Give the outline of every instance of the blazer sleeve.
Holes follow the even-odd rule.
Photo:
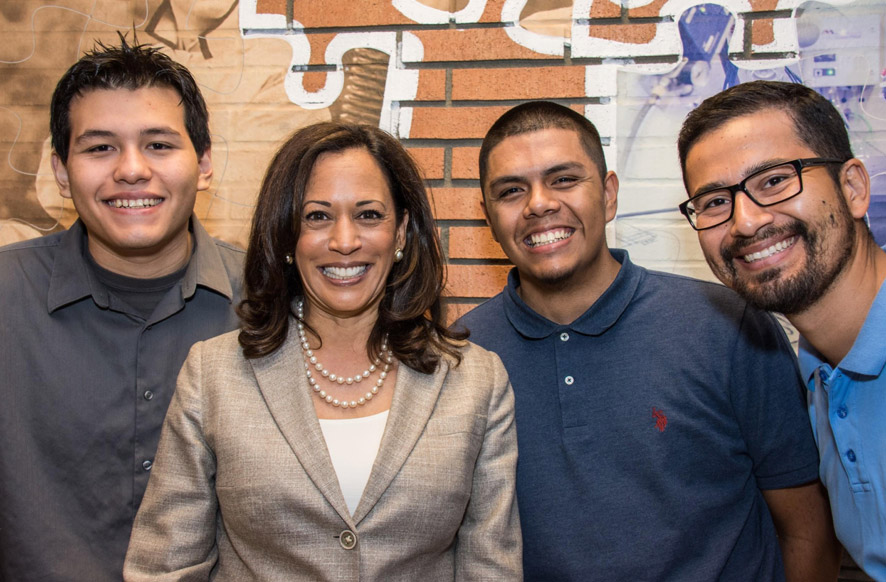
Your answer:
[[[128,582],[157,581],[207,581],[217,560],[216,529],[218,505],[215,489],[215,457],[205,438],[201,383],[201,366],[204,344],[198,343],[193,346],[179,376],[176,389],[165,420],[157,453],[146,493],[136,517],[124,566],[124,579]]]
[[[506,371],[498,356],[486,351],[489,359],[481,364],[492,370],[493,386],[488,406],[487,422],[483,443],[474,469],[472,491],[463,521],[457,535],[456,558],[456,581],[471,580],[522,581],[522,541],[516,497],[516,479],[517,445],[514,412],[514,396]]]

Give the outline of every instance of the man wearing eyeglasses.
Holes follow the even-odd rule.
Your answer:
[[[803,85],[772,82],[756,82],[739,85],[706,100],[686,118],[677,144],[689,199],[679,207],[697,233],[705,258],[718,278],[760,308],[785,314],[801,335],[799,359],[802,376],[808,389],[808,408],[821,459],[820,475],[829,495],[838,537],[856,562],[873,578],[886,581],[886,375],[886,291],[882,290],[886,269],[886,254],[876,244],[864,218],[870,201],[870,179],[863,163],[853,156],[844,121],[829,101]]]

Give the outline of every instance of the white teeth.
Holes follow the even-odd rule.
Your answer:
[[[554,242],[568,238],[573,234],[574,230],[562,229],[557,229],[548,232],[535,234],[530,235],[530,246],[535,247],[553,243]]]
[[[363,274],[368,268],[365,264],[361,266],[347,267],[323,267],[322,272],[328,277],[341,280],[353,278]]]
[[[796,235],[760,251],[742,256],[746,263],[751,263],[766,258],[779,253],[791,247],[796,242]]]
[[[116,199],[107,201],[107,205],[117,208],[142,208],[155,206],[161,202],[162,199],[152,198],[150,199]]]

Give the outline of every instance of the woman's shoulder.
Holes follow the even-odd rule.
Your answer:
[[[197,342],[191,348],[189,358],[199,357],[202,361],[232,360],[243,358],[242,349],[238,340],[239,330],[235,330]]]
[[[460,368],[464,373],[474,373],[479,370],[486,372],[494,371],[499,368],[503,370],[503,364],[497,354],[467,340],[463,340],[459,342],[457,350],[461,357],[460,362],[453,356],[447,354],[443,356],[451,368],[454,368],[457,372]]]
[[[240,333],[239,328],[213,337],[211,337],[197,343],[202,344],[203,350],[214,351],[228,351],[235,347],[239,352],[240,346],[238,338]]]

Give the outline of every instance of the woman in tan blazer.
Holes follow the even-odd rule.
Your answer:
[[[126,581],[159,580],[362,580],[372,581],[521,580],[521,541],[514,487],[517,458],[513,395],[500,359],[443,326],[439,298],[443,283],[443,259],[424,187],[416,166],[396,140],[377,128],[326,123],[298,130],[277,153],[265,176],[255,214],[246,263],[246,299],[239,307],[244,329],[195,345],[183,367],[167,417],[147,492],[137,516],[123,573]]]

